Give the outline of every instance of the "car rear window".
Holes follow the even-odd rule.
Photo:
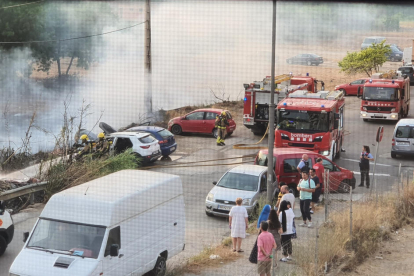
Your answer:
[[[140,142],[145,144],[154,142],[155,141],[157,140],[153,137],[149,135],[147,136],[145,136],[141,138],[138,138],[138,139]]]
[[[402,67],[397,70],[400,71],[403,73],[412,73],[414,70],[414,68],[410,67]]]
[[[364,43],[370,43],[370,44],[375,42],[375,39],[370,38],[366,38],[364,41]]]
[[[319,58],[319,56],[314,54],[310,54],[310,56],[315,58]]]
[[[167,130],[166,129],[162,129],[164,130],[158,131],[158,133],[162,138],[166,139],[172,136],[173,136],[173,134]]]
[[[414,126],[399,126],[397,129],[396,134],[396,138],[414,138]]]

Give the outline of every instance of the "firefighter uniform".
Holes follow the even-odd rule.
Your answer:
[[[99,139],[96,145],[96,152],[101,156],[109,152],[110,144],[105,138],[104,133],[99,133],[98,136]]]
[[[226,113],[223,111],[220,115],[216,117],[215,126],[216,126],[218,130],[218,134],[217,141],[216,141],[218,146],[224,146],[225,144],[226,126],[230,125],[229,124],[227,118]]]
[[[80,152],[79,150],[77,157],[75,158],[79,159],[85,155],[92,153],[92,149],[93,149],[92,143],[88,140],[88,136],[86,135],[82,135],[80,138],[82,142],[81,142],[84,146],[84,147]]]

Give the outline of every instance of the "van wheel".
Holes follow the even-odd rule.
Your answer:
[[[171,129],[171,132],[176,135],[182,134],[182,130],[181,126],[177,125],[173,125]]]
[[[156,263],[154,268],[151,273],[152,276],[164,276],[166,273],[166,259],[164,257],[160,256],[159,256]]]
[[[345,180],[341,182],[338,188],[338,191],[342,193],[348,193],[350,192],[350,188],[351,186],[348,180]]]
[[[1,257],[4,253],[7,247],[7,243],[5,239],[0,235],[0,255]]]
[[[392,158],[396,158],[397,156],[395,153],[391,152],[391,156]]]
[[[205,212],[207,216],[211,217],[215,216],[214,215],[206,211],[207,212]]]

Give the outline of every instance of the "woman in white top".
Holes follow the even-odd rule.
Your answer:
[[[281,242],[283,250],[283,254],[285,256],[279,261],[286,262],[289,260],[293,260],[291,259],[292,251],[292,245],[291,240],[293,232],[293,225],[294,215],[293,211],[290,207],[289,209],[290,203],[287,201],[282,201],[280,205],[279,212],[279,219],[281,223],[283,232],[281,235]]]
[[[233,243],[233,252],[243,252],[241,245],[242,239],[244,239],[246,235],[246,231],[248,227],[248,215],[247,211],[245,207],[241,206],[243,199],[241,198],[237,198],[236,201],[237,206],[232,207],[229,214],[229,225],[231,229],[231,235]]]

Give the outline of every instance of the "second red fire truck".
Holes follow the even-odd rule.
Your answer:
[[[313,151],[323,155],[332,160],[339,157],[342,149],[344,133],[344,113],[345,101],[343,92],[339,91],[321,91],[314,93],[304,90],[299,90],[290,94],[282,101],[277,106],[277,127],[275,131],[275,147],[280,148],[295,147]]]

